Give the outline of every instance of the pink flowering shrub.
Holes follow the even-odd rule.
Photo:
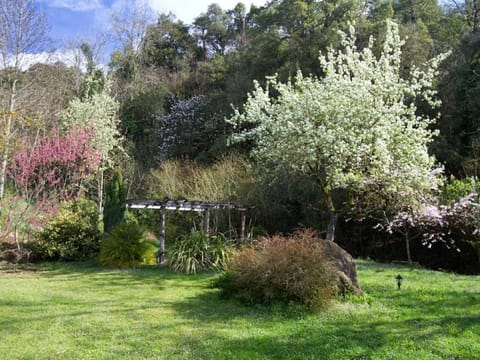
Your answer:
[[[14,182],[17,188],[24,197],[31,200],[37,200],[53,196],[60,200],[64,200],[77,198],[81,191],[81,186],[85,179],[93,173],[100,162],[100,154],[89,146],[89,140],[93,135],[93,131],[89,129],[74,129],[64,135],[54,132],[38,139],[31,145],[25,140],[20,151],[14,154],[12,163],[8,171],[8,175]]]
[[[480,243],[480,205],[478,202],[478,194],[472,193],[448,205],[427,205],[418,210],[412,211],[403,211],[396,214],[383,228],[390,233],[400,233],[412,240],[420,235],[424,246],[430,247],[437,242],[442,242],[448,247],[455,247],[455,237],[461,236],[465,240],[475,243]]]

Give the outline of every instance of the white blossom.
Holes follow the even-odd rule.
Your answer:
[[[279,82],[276,76],[268,78],[264,89],[256,81],[254,91],[249,95],[242,112],[237,110],[229,121],[238,129],[231,141],[251,141],[255,144],[251,154],[259,163],[285,165],[297,172],[316,177],[326,196],[336,189],[347,189],[354,192],[360,192],[372,185],[381,190],[385,196],[394,196],[408,206],[408,201],[415,202],[425,193],[437,187],[440,182],[440,176],[431,176],[436,161],[428,153],[428,146],[436,134],[430,127],[437,118],[426,115],[418,115],[415,100],[422,99],[435,108],[439,105],[433,85],[437,67],[444,55],[429,62],[423,70],[415,69],[407,80],[401,77],[400,64],[402,43],[396,23],[388,22],[382,54],[377,59],[373,54],[373,41],[364,49],[360,51],[356,48],[353,27],[349,34],[343,34],[343,50],[330,49],[318,59],[325,74],[324,78],[305,77],[299,72],[293,80],[285,83]]]
[[[118,116],[119,104],[114,98],[109,95],[110,89],[108,79],[105,86],[102,91],[94,94],[89,98],[84,100],[78,99],[71,101],[67,110],[63,113],[62,120],[62,125],[64,129],[70,129],[76,127],[85,127],[90,128],[94,131],[94,135],[91,146],[101,154],[102,164],[100,171],[113,166],[113,153],[116,151],[124,151],[122,146],[123,138],[119,131],[120,120]]]

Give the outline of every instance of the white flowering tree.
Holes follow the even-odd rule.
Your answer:
[[[348,34],[343,34],[343,50],[330,50],[319,58],[325,78],[303,77],[300,72],[291,82],[281,83],[274,77],[269,77],[265,89],[256,82],[254,91],[249,95],[242,111],[236,110],[234,116],[227,121],[235,125],[237,132],[232,141],[248,141],[254,144],[250,155],[260,164],[268,167],[287,166],[293,171],[314,177],[325,198],[331,217],[327,232],[327,239],[334,240],[335,227],[339,212],[345,209],[345,201],[336,195],[346,193],[359,195],[373,203],[387,198],[390,205],[409,207],[420,201],[425,194],[437,187],[440,179],[432,174],[435,160],[428,154],[427,147],[436,133],[429,128],[436,118],[417,114],[416,101],[424,101],[435,110],[439,105],[433,83],[440,57],[430,61],[422,70],[414,69],[408,79],[400,77],[401,48],[402,44],[396,23],[388,22],[382,53],[377,58],[373,52],[373,40],[361,51],[356,48],[353,27]]]
[[[123,144],[124,139],[119,131],[120,121],[118,116],[119,104],[110,94],[110,82],[107,80],[101,90],[84,99],[75,99],[70,103],[68,108],[62,115],[62,125],[65,130],[80,128],[92,129],[93,133],[90,144],[94,150],[100,154],[100,164],[97,170],[98,188],[98,197],[99,213],[101,214],[103,210],[103,200],[104,174],[105,170],[113,168],[115,154],[124,153]]]

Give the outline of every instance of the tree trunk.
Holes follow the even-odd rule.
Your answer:
[[[333,211],[330,217],[330,221],[328,225],[326,237],[326,240],[330,241],[334,241],[335,237],[335,232],[338,219],[338,214],[334,212]]]
[[[472,32],[476,34],[478,31],[479,27],[480,7],[478,0],[474,0],[472,3],[472,9],[473,25]]]
[[[411,266],[412,262],[410,249],[410,245],[408,233],[409,232],[405,233],[405,241],[407,257],[408,262]]]
[[[6,151],[4,151],[2,155],[2,158],[0,168],[0,199],[1,201],[4,197],[4,191],[6,174],[7,166],[7,159],[8,155]],[[1,210],[1,206],[0,208]]]
[[[98,211],[99,221],[102,222],[103,220],[103,216],[104,204],[103,200],[104,194],[104,170],[100,170],[97,186],[98,200]]]
[[[10,95],[8,112],[6,115],[7,118],[5,131],[3,137],[4,135],[4,147],[1,160],[0,169],[0,200],[4,199],[4,192],[8,161],[9,150],[12,134],[13,118],[13,114],[15,109],[16,95],[16,79],[13,83],[12,88]]]
[[[477,257],[477,262],[479,262],[480,264],[480,243],[475,241],[474,242],[470,242],[470,243],[474,249],[476,253]]]

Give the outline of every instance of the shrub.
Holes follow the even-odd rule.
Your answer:
[[[173,270],[188,273],[195,273],[200,270],[219,270],[223,269],[229,257],[231,251],[223,235],[206,235],[199,231],[192,230],[190,234],[180,237],[176,243],[169,249],[167,264]]]
[[[153,170],[149,180],[149,192],[153,195],[160,198],[167,197],[173,199],[177,198],[196,199],[201,199],[205,201],[237,201],[245,198],[245,193],[251,185],[253,180],[249,171],[249,163],[244,159],[237,156],[226,156],[210,166],[202,166],[192,161],[169,160],[162,162],[160,168]]]
[[[165,160],[158,169],[153,170],[148,179],[148,192],[151,197],[160,199],[164,198],[198,200],[216,202],[238,202],[249,204],[250,202],[248,197],[253,185],[253,180],[248,162],[241,157],[232,155],[220,158],[217,162],[208,166],[203,166],[188,160]],[[240,217],[228,211],[217,211],[211,214],[211,228],[225,233],[230,232],[239,227]],[[202,218],[195,214],[182,214],[178,216],[172,213],[169,217],[169,224],[175,225],[179,231],[175,235],[188,235],[189,229],[197,227]]]
[[[20,262],[28,262],[32,254],[31,247],[32,243],[36,238],[36,234],[44,225],[56,212],[55,207],[48,201],[41,201],[33,202],[7,191],[3,199],[0,200],[0,259],[3,258],[9,261]]]
[[[270,304],[275,302],[303,304],[312,310],[318,310],[326,307],[336,295],[336,287],[334,273],[318,241],[308,236],[303,236],[299,233],[289,238],[278,235],[276,236],[263,238],[254,246],[244,248],[233,255],[227,265],[227,270],[214,284],[226,295],[235,297],[249,304],[259,303],[264,304]]]
[[[157,250],[152,240],[147,238],[142,227],[135,223],[130,222],[118,225],[109,233],[101,243],[100,248],[100,264],[121,267],[132,267],[143,264],[151,265],[155,264],[155,258]]]
[[[457,179],[452,176],[445,185],[444,185],[440,194],[440,199],[443,204],[450,205],[458,200],[467,196],[470,194],[478,192],[478,188],[480,184],[479,180],[475,178],[471,178]]]
[[[100,233],[98,229],[98,214],[96,202],[84,199],[79,200],[71,201],[64,203],[55,217],[47,223],[43,230],[38,233],[38,240],[34,246],[34,256],[44,260],[52,260],[75,261],[88,259],[96,255],[99,249],[99,245]]]

